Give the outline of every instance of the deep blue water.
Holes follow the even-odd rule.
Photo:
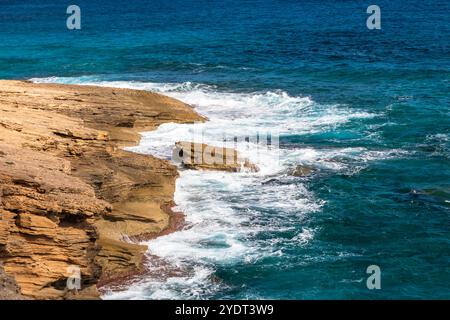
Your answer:
[[[189,291],[182,282],[167,287],[168,295],[154,295],[154,286],[149,285],[132,297],[245,298],[251,297],[297,299],[450,298],[450,2],[446,0],[420,1],[375,1],[381,8],[381,30],[367,30],[365,9],[373,2],[361,1],[188,0],[72,1],[82,8],[82,31],[66,30],[66,2],[53,0],[23,1],[1,0],[0,5],[0,78],[21,79],[57,77],[45,80],[76,83],[110,81],[113,85],[143,83],[191,103],[204,110],[213,100],[217,111],[209,111],[213,117],[219,112],[221,100],[242,103],[242,111],[261,124],[270,116],[270,125],[283,132],[280,141],[290,164],[306,164],[317,167],[312,177],[292,179],[281,173],[271,180],[265,176],[238,193],[229,190],[217,206],[227,205],[234,214],[248,217],[236,224],[236,228],[259,227],[248,233],[226,235],[222,244],[226,254],[232,240],[244,246],[257,247],[256,258],[246,259],[249,251],[230,260],[209,259],[194,249],[192,259],[209,260],[201,267],[210,270],[202,284]],[[366,267],[379,264],[382,272],[382,290],[368,290],[366,286]],[[265,199],[254,196],[261,192],[274,193],[273,202],[285,202],[288,206],[268,206]],[[183,201],[206,213],[212,208],[191,204],[197,200],[184,197]],[[191,187],[201,193],[217,187],[211,184]],[[296,207],[300,196],[308,198],[308,205]],[[314,153],[313,158],[298,156],[303,150]],[[278,114],[275,109],[285,107],[287,102],[289,109]],[[194,245],[214,248],[214,242]],[[303,111],[305,96],[312,101]],[[259,111],[267,106],[276,113]],[[172,83],[176,89],[160,89]],[[253,97],[264,95],[254,103]]]

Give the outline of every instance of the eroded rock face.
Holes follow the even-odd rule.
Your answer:
[[[0,241],[1,259],[6,273],[13,276],[19,285],[22,294],[36,298],[63,298],[66,292],[64,280],[70,276],[70,265],[79,267],[85,287],[95,284],[101,269],[93,263],[97,250],[95,242],[96,232],[93,226],[93,217],[102,215],[111,210],[110,204],[97,198],[92,187],[78,178],[70,174],[70,163],[62,159],[35,151],[17,147],[0,142],[0,149],[3,154],[0,158],[0,177],[1,187],[0,228],[2,236]]]
[[[189,169],[216,170],[220,171],[237,172],[244,170],[248,170],[252,172],[260,171],[258,167],[247,159],[242,157],[237,151],[231,148],[212,146],[205,144],[181,141],[183,142],[177,142],[174,151],[174,159],[185,167]]]
[[[26,299],[20,294],[20,290],[15,281],[12,277],[7,275],[4,271],[3,267],[0,263],[0,300],[22,300]]]
[[[16,281],[23,296],[43,299],[85,299],[99,297],[96,287],[99,278],[113,278],[139,269],[146,247],[132,242],[132,238],[158,234],[169,226],[170,220],[165,208],[172,202],[177,172],[175,167],[164,160],[123,151],[119,147],[137,143],[140,137],[138,132],[153,129],[165,122],[192,122],[205,120],[188,106],[178,101],[155,94],[140,91],[82,86],[35,84],[17,81],[0,81],[0,261],[3,265],[5,273]],[[76,292],[68,290],[66,283],[74,267],[79,268],[81,275],[81,288]]]

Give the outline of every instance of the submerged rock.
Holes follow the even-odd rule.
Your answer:
[[[437,202],[447,205],[445,206],[450,206],[450,187],[444,187],[440,188],[432,188],[424,189],[423,192],[428,196],[432,197],[435,202]]]

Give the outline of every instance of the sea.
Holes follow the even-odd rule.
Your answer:
[[[144,132],[141,144],[128,150],[170,159],[174,142],[191,138],[212,144],[220,144],[225,134],[237,138],[236,147],[261,168],[259,172],[194,171],[181,168],[175,195],[176,209],[185,213],[186,225],[182,230],[147,242],[150,267],[157,271],[140,277],[121,290],[108,289],[102,298],[110,299],[450,299],[450,2],[446,0],[417,1],[297,0],[72,0],[80,9],[80,30],[67,28],[68,1],[46,0],[0,0],[0,78],[28,80],[41,83],[89,84],[146,90],[170,96],[192,105],[196,111],[210,119],[205,123],[183,124],[166,123],[153,132]],[[266,152],[254,152],[257,145],[244,137],[266,133],[276,136],[278,143]],[[380,29],[369,29],[367,23],[374,12],[366,12],[370,5],[378,5]],[[304,177],[291,175],[298,166],[309,168],[312,172]]]

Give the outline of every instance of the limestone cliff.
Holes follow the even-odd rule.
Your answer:
[[[176,168],[167,161],[121,150],[121,146],[137,144],[140,138],[139,132],[152,130],[164,122],[188,123],[205,120],[186,104],[160,95],[141,91],[85,86],[39,84],[17,81],[0,81],[0,260],[6,274],[16,282],[22,294],[28,297],[44,299],[83,298],[98,298],[96,285],[100,278],[104,279],[139,270],[146,247],[127,240],[142,236],[159,234],[170,225],[170,212],[177,173]],[[79,267],[83,287],[76,293],[67,291],[66,282],[72,266]]]

